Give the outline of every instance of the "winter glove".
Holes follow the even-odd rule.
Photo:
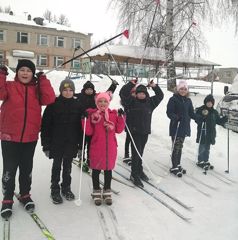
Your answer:
[[[82,113],[81,117],[82,119],[87,118],[88,118],[88,112],[86,111]]]
[[[121,108],[119,108],[118,111],[118,116],[121,116],[125,114],[124,110]]]
[[[148,87],[152,87],[152,88],[156,87],[156,85],[152,79],[147,86]]]
[[[49,150],[45,150],[44,153],[47,158],[49,158],[50,152]]]
[[[37,79],[39,79],[40,80],[42,75],[44,75],[44,73],[45,72],[41,71],[35,74]]]
[[[2,65],[1,67],[0,65],[0,73],[3,74],[7,76],[8,74],[8,68],[6,66]]]
[[[133,80],[129,81],[135,85],[137,84],[138,80],[138,78],[134,78],[136,79],[131,79]]]

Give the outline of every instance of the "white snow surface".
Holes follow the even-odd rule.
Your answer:
[[[216,144],[211,147],[210,160],[216,170],[224,176],[234,180],[234,184],[224,178],[225,183],[213,176],[210,170],[205,176],[195,164],[198,146],[195,142],[196,134],[196,124],[191,121],[192,135],[185,140],[181,163],[187,171],[187,175],[180,179],[171,175],[160,166],[159,162],[170,168],[171,139],[168,135],[169,120],[166,115],[166,105],[172,94],[163,88],[165,98],[153,113],[152,126],[152,131],[145,149],[143,158],[145,171],[149,174],[145,166],[148,165],[156,178],[150,182],[155,182],[161,176],[159,187],[193,208],[189,212],[154,188],[145,187],[185,216],[191,219],[189,223],[184,221],[153,198],[137,188],[133,189],[112,180],[112,188],[121,192],[117,195],[113,194],[113,204],[110,208],[104,205],[96,207],[91,198],[92,184],[91,179],[87,174],[82,174],[82,189],[80,197],[82,201],[81,206],[76,206],[74,202],[64,200],[63,204],[55,205],[50,200],[50,183],[52,160],[47,159],[41,149],[40,140],[37,146],[34,158],[33,179],[31,195],[36,205],[36,212],[57,240],[102,240],[106,239],[121,240],[238,240],[238,234],[238,196],[237,185],[238,179],[237,144],[238,134],[231,131],[229,133],[230,174],[224,173],[227,168],[227,130],[217,125],[217,133]],[[45,238],[37,226],[16,199],[11,220],[11,240],[41,240]],[[79,189],[80,169],[73,164],[72,169],[72,190],[75,194],[77,199],[79,198]],[[47,75],[55,89],[57,95],[60,81],[64,79],[67,73],[54,71]],[[95,86],[97,91],[103,91],[107,89],[111,82],[106,76],[102,79],[93,76]],[[124,153],[124,147],[125,133],[117,135],[118,143],[118,163],[122,164],[122,157]],[[195,96],[191,95],[194,107],[202,106],[204,97],[209,94],[209,90],[197,90],[202,93]],[[110,108],[120,108],[119,90],[123,84],[121,76],[116,78],[120,84],[116,90]],[[222,96],[224,83],[214,83],[214,95],[217,103]],[[100,221],[100,212],[104,214],[108,233],[107,238],[103,230],[105,225]],[[75,84],[78,92],[87,79],[76,79]],[[116,169],[129,177],[130,172],[118,165]],[[199,81],[196,85],[206,85],[207,83]],[[123,180],[114,171],[113,176]],[[18,189],[18,177],[16,177],[16,192]],[[2,172],[2,158],[0,164],[0,172]],[[203,184],[215,187],[215,190],[208,187]],[[191,187],[188,182],[192,183],[196,187]],[[149,94],[153,95],[153,91],[149,90]],[[189,85],[195,84],[190,80]],[[14,76],[14,72],[8,75]],[[195,180],[201,180],[202,184]]]

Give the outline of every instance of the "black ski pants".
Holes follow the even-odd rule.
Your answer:
[[[133,143],[131,143],[132,160],[131,169],[131,174],[134,176],[139,176],[143,171],[142,160],[138,154]],[[133,133],[132,136],[135,143],[136,147],[138,151],[142,158],[144,150],[144,149],[148,139],[148,134],[140,135],[142,134],[137,134]]]
[[[179,164],[180,165],[181,158],[183,145],[185,138],[183,137],[176,137],[176,140],[173,136],[172,139],[172,158],[171,156],[172,164],[172,168],[176,168]]]
[[[15,179],[17,170],[19,167],[19,192],[21,196],[23,196],[30,193],[31,188],[32,178],[33,158],[37,142],[30,142],[26,143],[6,141],[1,141],[2,154],[3,160],[2,188],[3,196],[4,200],[12,200],[14,195],[15,185]]]
[[[99,190],[100,188],[100,182],[99,177],[101,170],[93,169],[92,170],[92,175],[93,189],[95,190]],[[111,188],[112,172],[112,170],[104,170],[104,190],[112,189]]]
[[[129,157],[129,149],[131,141],[131,140],[130,136],[128,132],[126,132],[125,149],[124,147],[125,151],[125,153],[124,157],[127,158],[125,157]]]
[[[63,157],[59,158],[54,158],[53,161],[51,176],[51,189],[54,191],[60,191],[60,187],[59,182],[60,182],[61,168],[63,164],[62,179],[61,187],[65,189],[70,188],[71,183],[71,179],[72,161],[74,159],[70,158],[66,158]]]

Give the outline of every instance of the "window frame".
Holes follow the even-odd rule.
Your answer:
[[[37,55],[37,66],[43,67],[47,67],[48,65],[48,56],[46,55]],[[47,64],[42,64],[42,60],[43,62],[45,59],[46,63]]]
[[[29,33],[25,32],[17,32],[17,43],[28,44],[29,42]],[[23,41],[24,38],[26,38],[26,42]]]

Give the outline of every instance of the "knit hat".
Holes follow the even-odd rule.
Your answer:
[[[100,110],[98,106],[98,101],[103,98],[105,98],[109,104],[109,101],[110,103],[111,98],[110,94],[107,92],[103,92],[96,94],[95,98],[95,102],[98,109]]]
[[[83,86],[83,89],[87,90],[85,89],[91,88],[93,91],[95,87],[94,85],[91,81],[87,81]]]
[[[148,94],[146,86],[142,85],[138,85],[136,88],[136,94],[142,92],[146,94],[147,95]]]
[[[185,80],[181,80],[181,82],[180,80],[177,86],[177,90],[178,92],[181,88],[185,88],[188,89],[188,86],[186,81]]]
[[[16,68],[16,74],[20,68],[23,67],[28,67],[32,72],[34,76],[35,74],[36,68],[34,63],[30,60],[26,59],[19,59],[18,62],[18,64]]]
[[[75,91],[75,86],[73,81],[69,79],[66,79],[62,81],[59,88],[60,93],[62,93],[62,92],[65,88],[69,88],[73,90],[74,93]]]
[[[206,96],[204,100],[204,102],[205,106],[207,102],[212,102],[213,106],[215,102],[214,96],[213,98],[213,95],[210,94]]]

